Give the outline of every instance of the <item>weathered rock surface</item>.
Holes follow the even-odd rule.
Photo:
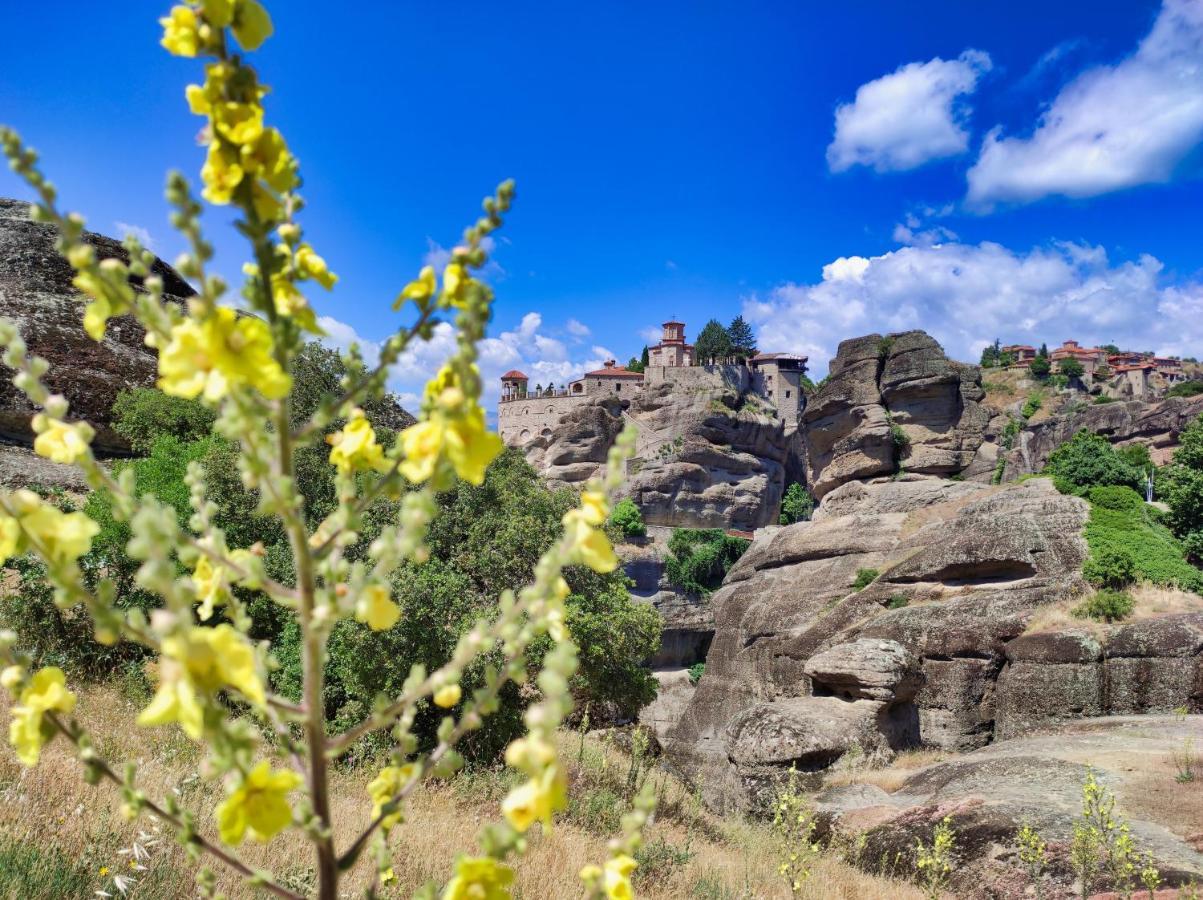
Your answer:
[[[528,460],[551,485],[580,485],[603,470],[608,452],[624,425],[621,402],[616,398],[600,398],[595,400],[586,400],[573,407],[550,434],[535,437],[523,448]]]
[[[1203,395],[1187,398],[1175,397],[1152,403],[1135,400],[1102,404],[1088,404],[1078,407],[1068,415],[1060,414],[1030,425],[1019,432],[1010,451],[1003,451],[1007,461],[1003,477],[1007,482],[1042,470],[1052,452],[1079,431],[1084,430],[1100,434],[1116,444],[1141,442],[1147,444],[1155,461],[1160,464],[1168,461],[1178,442],[1178,434],[1203,412]]]
[[[72,267],[54,250],[55,230],[51,225],[31,222],[25,202],[0,199],[0,315],[14,319],[31,352],[47,359],[52,365],[45,379],[50,389],[68,398],[71,417],[88,421],[97,431],[92,445],[101,452],[127,452],[129,444],[112,429],[111,408],[119,390],[154,384],[157,354],[143,344],[144,331],[130,315],[110,320],[105,339],[95,343],[82,329],[83,296],[71,285]],[[0,436],[24,442],[33,440],[29,421],[35,409],[11,383],[11,371],[0,366]],[[180,300],[195,293],[183,278],[164,262],[156,261],[152,271],[163,279],[168,299]],[[129,259],[119,241],[87,232],[84,239],[95,248],[98,258]]]
[[[1203,737],[1203,717],[1114,716],[1067,723],[1055,731],[1011,738],[954,760],[916,770],[891,794],[869,783],[828,789],[817,797],[820,818],[828,828],[857,837],[859,864],[871,870],[887,866],[899,851],[908,859],[917,839],[930,843],[933,828],[947,815],[956,834],[958,857],[951,883],[955,896],[1015,900],[1032,895],[1015,851],[1015,833],[1023,822],[1031,824],[1048,844],[1048,874],[1042,886],[1045,898],[1076,897],[1068,857],[1074,819],[1079,815],[1087,767],[1093,768],[1100,783],[1117,797],[1116,812],[1129,823],[1136,848],[1151,855],[1167,884],[1184,884],[1203,877],[1203,856],[1196,842],[1203,827],[1203,782],[1175,783],[1173,757],[1188,740],[1198,744]]]
[[[1080,533],[1088,511],[1081,499],[1062,496],[1044,478],[1003,487],[909,475],[894,481],[850,482],[828,494],[811,522],[796,524],[757,539],[711,599],[716,628],[704,676],[669,741],[669,756],[697,776],[710,803],[745,806],[771,775],[771,762],[746,762],[734,745],[759,732],[756,720],[763,717],[782,733],[810,729],[814,702],[875,705],[876,742],[891,748],[919,743],[952,749],[973,749],[992,739],[995,721],[995,680],[1006,661],[1005,646],[1022,633],[1036,609],[1081,590],[1080,568],[1087,549]],[[802,748],[804,758],[833,761],[848,749],[847,740],[833,741],[826,751]],[[851,588],[859,569],[879,569],[879,579],[857,593]],[[790,742],[777,754],[787,769]]]
[[[637,543],[628,541],[619,544],[616,549],[625,573],[632,581],[631,594],[635,599],[652,605],[660,615],[663,623],[660,652],[644,663],[653,669],[683,669],[705,660],[714,634],[714,620],[708,597],[695,595],[678,590],[665,578],[665,562],[668,553],[666,545],[670,530],[652,526],[647,538]]]
[[[841,342],[830,368],[830,377],[812,397],[801,419],[808,481],[816,499],[850,481],[895,473],[903,465],[908,472],[946,475],[963,472],[973,464],[990,417],[981,402],[984,396],[979,368],[949,360],[937,342],[921,330],[885,336],[874,334]]]

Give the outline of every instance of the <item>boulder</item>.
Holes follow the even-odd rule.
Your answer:
[[[859,639],[849,643],[835,645],[812,656],[803,667],[804,674],[811,679],[814,692],[818,694],[820,689],[844,696],[848,699],[868,699],[887,702],[913,699],[919,687],[921,680],[916,658],[905,647],[896,641],[869,639]]]
[[[112,429],[112,404],[122,389],[153,385],[156,376],[157,354],[143,343],[144,331],[131,315],[111,319],[104,339],[96,343],[82,329],[83,296],[72,285],[73,270],[55,249],[55,227],[30,220],[28,203],[0,198],[0,314],[15,321],[31,352],[47,359],[51,365],[45,380],[50,389],[67,397],[71,418],[86,420],[97,430],[92,446],[100,453],[126,453],[129,443]],[[33,441],[30,420],[36,410],[11,383],[12,371],[0,365],[0,437],[25,443]],[[164,281],[166,299],[180,301],[195,293],[185,280],[169,266],[157,259],[151,270]],[[86,231],[83,239],[93,246],[99,259],[117,258],[128,262],[128,255],[119,241]]]
[[[584,400],[571,408],[551,434],[536,436],[523,447],[527,459],[553,487],[565,485],[579,486],[604,470],[607,454],[624,425],[621,404],[617,398],[599,398],[594,400]]]

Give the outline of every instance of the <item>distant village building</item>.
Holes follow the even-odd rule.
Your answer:
[[[513,369],[501,377],[502,389],[498,412],[499,433],[507,444],[521,446],[539,436],[548,436],[562,419],[584,399],[613,396],[623,400],[623,406],[643,390],[645,383],[679,382],[688,383],[700,369],[734,371],[757,394],[770,401],[788,430],[796,429],[804,404],[803,382],[808,357],[790,353],[761,353],[744,362],[724,365],[694,366],[694,346],[685,342],[685,323],[669,321],[664,323],[661,343],[649,348],[649,362],[645,373],[634,372],[610,359],[599,369],[587,373],[562,388],[551,389],[538,385],[531,390],[528,375]]]
[[[1107,358],[1106,351],[1100,348],[1082,348],[1076,340],[1065,340],[1062,346],[1051,351],[1050,358],[1055,371],[1060,361],[1072,358],[1082,365],[1084,372],[1082,379],[1088,385],[1093,379],[1096,371],[1107,365]]]
[[[1014,361],[1013,365],[1029,365],[1036,357],[1038,354],[1037,348],[1027,345],[1010,345],[999,348],[1002,353],[1012,354]]]

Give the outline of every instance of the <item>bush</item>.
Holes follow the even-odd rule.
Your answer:
[[[857,571],[853,584],[854,591],[860,591],[876,580],[880,574],[878,570],[870,568],[862,568]]]
[[[688,677],[691,684],[696,685],[698,684],[705,671],[705,662],[699,662],[690,666],[688,670]]]
[[[626,537],[641,537],[646,535],[646,526],[639,508],[632,499],[626,498],[616,504],[611,515],[611,522],[620,529]]]
[[[1203,585],[1203,573],[1186,560],[1182,544],[1157,519],[1150,508],[1135,491],[1127,487],[1114,486],[1091,488],[1084,493],[1092,508],[1084,534],[1091,552],[1083,568],[1084,575],[1096,583],[1111,587],[1122,586],[1137,580],[1146,580],[1159,585],[1173,585],[1187,591],[1198,591]]]
[[[808,521],[813,513],[814,505],[814,500],[801,484],[796,482],[791,484],[786,491],[782,501],[779,524],[784,525],[793,524],[800,521]]]
[[[1124,620],[1130,615],[1134,607],[1134,601],[1129,593],[1111,590],[1100,590],[1072,610],[1072,615],[1079,618],[1086,618],[1110,623]]]
[[[1048,377],[1051,371],[1051,363],[1047,357],[1037,356],[1029,365],[1029,369],[1033,377],[1043,381]]]
[[[1078,378],[1082,377],[1085,371],[1084,367],[1077,359],[1070,358],[1059,360],[1058,369],[1059,374],[1069,379]]]
[[[209,435],[216,417],[215,412],[198,401],[169,396],[155,388],[135,388],[121,391],[116,397],[112,411],[115,431],[127,439],[134,450],[140,453],[149,453],[155,440],[161,436],[170,436],[183,443],[201,440]]]
[[[1098,586],[1117,589],[1127,586],[1133,582],[1136,576],[1136,564],[1131,552],[1125,548],[1109,546],[1088,557],[1083,567],[1083,576]]]
[[[1082,429],[1072,439],[1054,450],[1043,470],[1045,474],[1077,487],[1086,488],[1101,486],[1124,486],[1137,490],[1144,486],[1144,474],[1117,451],[1105,437]]]
[[[1039,392],[1035,392],[1027,398],[1021,412],[1022,417],[1026,420],[1032,417],[1035,413],[1041,409],[1043,402],[1043,397]]]
[[[906,607],[909,605],[909,598],[903,595],[897,595],[890,598],[887,602],[886,607],[889,609],[898,609]]]
[[[1197,380],[1191,380],[1172,385],[1167,392],[1167,397],[1188,397],[1197,395],[1203,393],[1203,381]]]
[[[687,592],[705,595],[720,586],[726,574],[747,549],[751,543],[745,539],[728,535],[721,529],[679,529],[674,529],[668,545],[670,555],[666,562],[666,576],[669,582]]]

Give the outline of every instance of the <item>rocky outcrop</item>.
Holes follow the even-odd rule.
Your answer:
[[[957,855],[951,886],[954,896],[1014,900],[1034,894],[1016,852],[1015,833],[1026,822],[1047,842],[1048,861],[1039,896],[1059,900],[1078,896],[1069,859],[1074,821],[1081,811],[1083,782],[1090,767],[1103,787],[1116,797],[1116,812],[1128,822],[1137,851],[1148,853],[1168,886],[1186,884],[1203,878],[1203,796],[1193,783],[1175,785],[1173,757],[1185,744],[1203,741],[1203,717],[1117,717],[1081,720],[1049,733],[1027,733],[958,758],[916,770],[893,793],[869,783],[832,788],[817,796],[817,811],[825,833],[841,833],[845,846],[855,847],[853,859],[865,868],[887,870],[899,851],[909,860],[917,839],[930,844],[934,827],[946,817],[956,836]],[[1100,872],[1096,888],[1110,886],[1105,872]]]
[[[1071,406],[1069,411],[1027,426],[1015,438],[1013,448],[1007,453],[1003,480],[1012,481],[1026,475],[1042,471],[1052,452],[1079,431],[1084,430],[1099,434],[1116,444],[1141,442],[1148,445],[1155,462],[1160,464],[1168,461],[1178,442],[1178,435],[1186,426],[1203,414],[1203,395],[1188,398],[1172,397],[1152,404],[1138,400],[1100,404],[1083,404]]]
[[[716,627],[703,678],[668,743],[668,754],[696,777],[713,805],[749,806],[781,767],[803,763],[815,771],[833,763],[855,742],[863,752],[880,754],[920,744],[967,751],[991,740],[996,720],[996,680],[1006,661],[1006,645],[1022,634],[1036,609],[1082,590],[1079,572],[1087,548],[1080,534],[1088,513],[1084,501],[1058,494],[1049,481],[1040,478],[1006,488],[906,474],[897,480],[852,481],[828,493],[814,518],[757,539],[711,599]],[[860,569],[878,570],[877,580],[858,592],[852,587]],[[748,749],[755,740],[768,743],[754,754]]]
[[[973,464],[990,417],[981,402],[984,397],[979,368],[949,360],[937,342],[921,330],[883,336],[874,334],[842,342],[830,367],[830,376],[812,397],[802,416],[806,466],[811,492],[819,499],[849,481],[891,474],[904,469],[912,473],[952,475],[964,472]]]
[[[130,315],[110,320],[105,339],[95,343],[82,329],[83,296],[71,285],[72,267],[56,252],[54,226],[30,221],[25,202],[0,199],[0,314],[15,321],[31,352],[47,359],[52,364],[45,380],[51,390],[62,394],[70,401],[70,416],[90,422],[97,431],[92,445],[100,452],[126,452],[128,443],[112,429],[111,407],[119,391],[132,387],[152,385],[156,370],[156,352],[143,344],[144,331]],[[29,421],[35,409],[11,383],[11,369],[0,372],[0,437],[26,442],[32,439]],[[177,272],[161,261],[156,261],[152,271],[164,281],[167,299],[180,300],[195,293]],[[83,238],[95,248],[98,258],[129,258],[119,241],[87,232]]]
[[[601,472],[604,468],[608,452],[624,425],[621,402],[616,398],[601,398],[594,400],[585,400],[571,408],[551,434],[535,437],[523,447],[528,460],[551,485],[580,485]]]

